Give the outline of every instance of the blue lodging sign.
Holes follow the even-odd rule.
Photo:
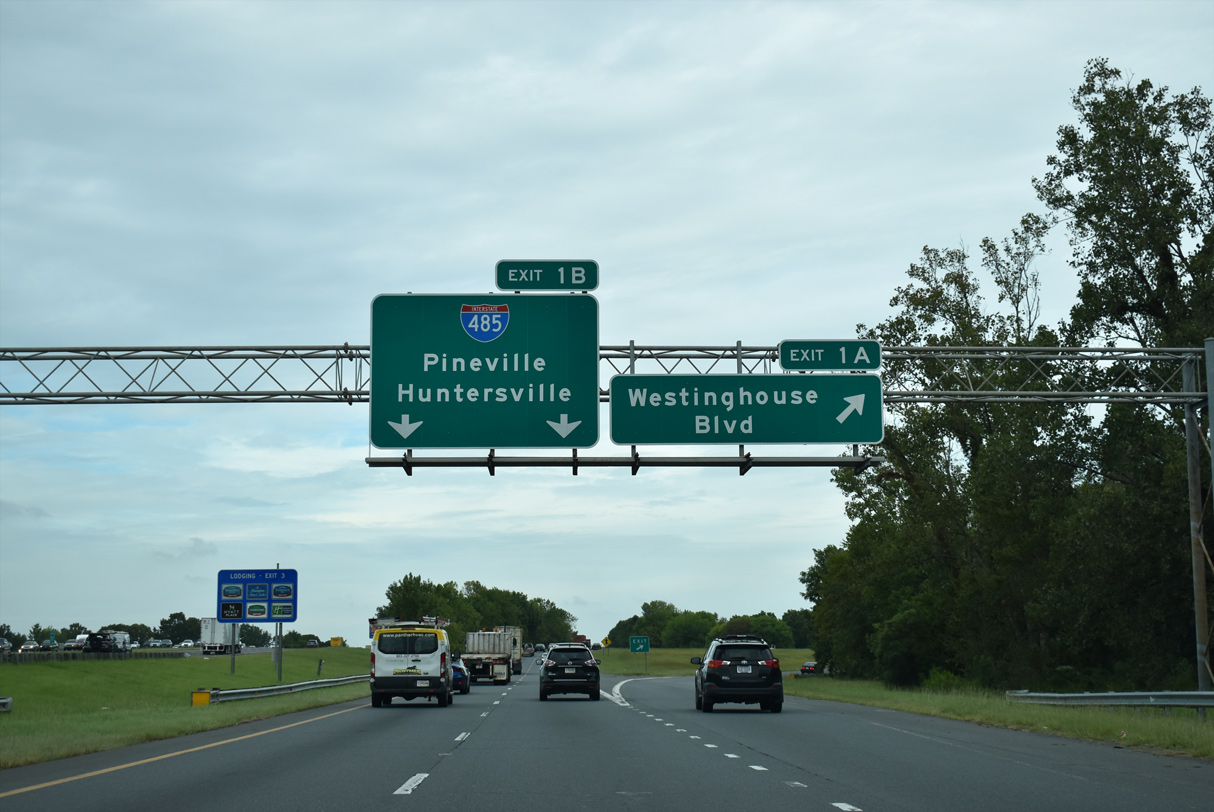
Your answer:
[[[293,569],[266,570],[262,569],[245,569],[241,570],[220,570],[218,576],[217,618],[222,622],[234,623],[277,622],[294,622],[297,618],[297,571]]]

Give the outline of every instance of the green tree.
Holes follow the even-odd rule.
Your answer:
[[[13,646],[15,648],[19,646],[21,641],[17,635],[8,624],[0,624],[0,636],[8,640]]]
[[[272,637],[270,633],[256,624],[240,624],[239,639],[243,645],[254,647],[265,647],[270,645],[272,641]]]
[[[1210,334],[1214,319],[1214,142],[1210,101],[1199,88],[1176,95],[1148,80],[1130,81],[1104,59],[1090,61],[1072,101],[1079,123],[1058,128],[1057,154],[1047,159],[1048,173],[1033,181],[1040,200],[1067,223],[1081,285],[1067,330],[1069,341],[1130,341],[1145,347],[1197,347]],[[1135,685],[1156,688],[1180,673],[1194,674],[1192,627],[1193,613],[1182,411],[1114,404],[1088,442],[1080,503],[1057,553],[1055,582],[1039,603],[1040,616],[1054,628],[1048,645],[1082,652],[1074,670],[1081,685]],[[1087,386],[1097,390],[1127,370],[1115,366],[1094,374]],[[1214,547],[1214,523],[1207,494],[1203,521],[1206,549]],[[1198,471],[1203,478],[1210,472],[1208,449],[1202,447]]]
[[[1130,340],[1144,347],[1199,347],[1214,322],[1214,144],[1211,134],[1211,104],[1199,89],[1173,96],[1150,81],[1123,81],[1122,73],[1102,58],[1087,63],[1084,80],[1071,99],[1080,122],[1058,128],[1057,155],[1047,157],[1048,172],[1033,183],[1039,197],[1054,213],[1065,216],[1074,249],[1072,263],[1080,275],[1079,301],[1071,311],[1071,332],[1077,341],[1093,336]]]
[[[642,613],[635,634],[649,636],[650,644],[654,648],[667,646],[662,636],[667,625],[679,612],[678,608],[666,601],[654,600],[642,604]]]
[[[675,615],[667,624],[661,633],[664,647],[679,648],[696,648],[705,646],[709,639],[709,633],[721,621],[715,613],[704,611],[683,611]]]
[[[787,624],[770,612],[761,612],[751,617],[751,624],[750,633],[755,635],[767,641],[772,648],[791,648],[794,644],[793,633]]]
[[[816,634],[813,623],[812,612],[808,609],[789,609],[780,617],[791,631],[793,636],[793,646],[797,648],[814,648],[816,644]]]
[[[199,618],[187,618],[183,612],[170,613],[168,618],[162,618],[158,627],[153,636],[168,639],[176,643],[188,639],[196,641],[201,637],[201,622]]]
[[[397,617],[409,620],[417,620],[429,616],[446,618],[452,622],[449,631],[455,648],[460,648],[466,632],[480,628],[482,620],[468,599],[455,582],[436,584],[410,572],[405,578],[391,584],[386,591],[387,603],[377,609],[377,617]]]
[[[841,671],[879,676],[894,685],[915,684],[934,666],[989,684],[1019,687],[1188,687],[1175,675],[1192,671],[1191,606],[1184,456],[1177,412],[1161,413],[1142,406],[1110,406],[1099,424],[1082,409],[1024,402],[1013,405],[957,403],[886,407],[895,416],[879,449],[890,461],[881,469],[836,474],[853,523],[842,546],[822,549],[802,578],[818,635],[818,657]],[[1003,311],[986,310],[965,249],[926,249],[891,302],[897,314],[863,335],[893,346],[1059,345],[1057,335],[1039,324],[1035,263],[1054,218],[1067,223],[1082,287],[1062,333],[1070,344],[1096,337],[1157,346],[1195,346],[1214,323],[1212,276],[1214,197],[1210,104],[1198,90],[1174,97],[1146,82],[1121,84],[1121,73],[1096,59],[1073,98],[1080,124],[1063,126],[1045,178],[1033,181],[1050,217],[1026,216],[1008,240],[982,240],[981,263],[995,281]],[[949,389],[946,365],[893,360],[886,364],[885,386],[892,389]],[[1023,389],[1028,376],[1015,363],[972,363],[968,374],[1004,389]],[[1091,374],[1084,387],[1098,391],[1129,371],[1113,365]],[[1036,371],[1046,377],[1068,371],[1045,359]]]

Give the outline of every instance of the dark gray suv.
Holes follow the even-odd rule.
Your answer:
[[[779,663],[764,639],[746,635],[730,635],[711,641],[704,657],[691,658],[691,663],[698,666],[695,676],[695,708],[710,713],[716,703],[758,703],[761,709],[777,713],[783,709],[783,677]]]
[[[552,644],[545,653],[540,673],[539,692],[539,700],[546,701],[551,694],[569,693],[586,693],[591,700],[600,700],[600,677],[599,662],[584,644]]]

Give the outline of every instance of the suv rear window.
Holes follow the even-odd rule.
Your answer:
[[[584,649],[551,649],[547,658],[557,664],[574,663],[572,662],[582,663],[591,658],[589,652]]]
[[[438,637],[435,633],[417,632],[380,632],[378,639],[378,650],[385,654],[432,654],[438,650]]]
[[[715,653],[716,659],[732,661],[736,660],[761,661],[773,659],[771,648],[754,645],[721,645]]]

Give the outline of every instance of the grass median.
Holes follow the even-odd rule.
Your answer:
[[[785,695],[875,706],[1002,727],[1153,750],[1214,760],[1214,718],[1200,719],[1195,710],[1109,707],[1073,707],[1024,704],[1008,700],[1003,692],[968,689],[941,691],[890,689],[875,681],[839,679],[830,677],[792,678],[802,662],[815,659],[812,650],[775,650],[785,674]],[[610,648],[597,652],[604,672],[617,675],[693,676],[696,666],[689,663],[691,657],[702,655],[703,649],[654,649],[646,657]],[[687,706],[692,707],[690,692]]]
[[[311,690],[292,694],[193,707],[190,700],[194,690],[251,688],[278,685],[278,667],[268,653],[236,655],[236,674],[231,674],[231,656],[205,656],[193,651],[190,657],[118,660],[84,660],[0,665],[0,695],[13,697],[13,711],[0,714],[0,769],[214,729],[368,696],[366,683]],[[360,648],[285,649],[282,672],[282,684],[316,680],[319,661],[324,660],[320,679],[369,673],[369,652]]]

